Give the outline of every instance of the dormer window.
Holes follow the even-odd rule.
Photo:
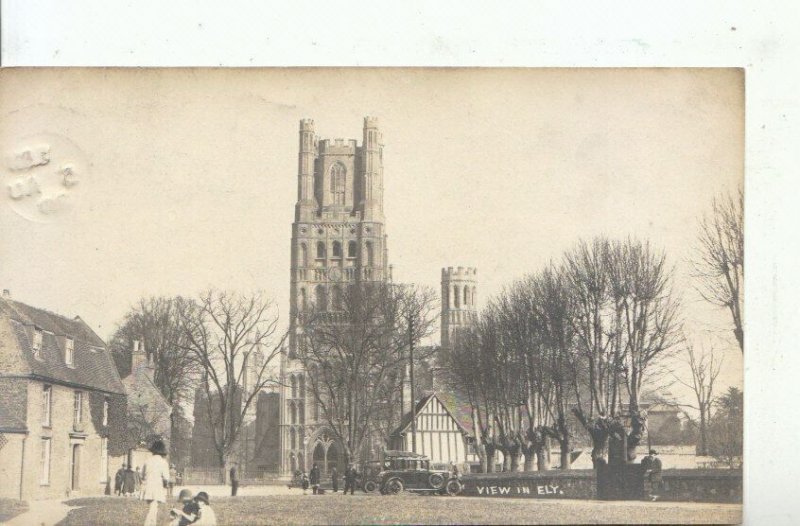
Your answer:
[[[65,348],[65,361],[66,365],[70,366],[74,366],[74,340],[71,338],[67,338]]]
[[[42,338],[43,335],[42,330],[38,328],[34,328],[32,347],[33,353],[35,358],[41,358]]]

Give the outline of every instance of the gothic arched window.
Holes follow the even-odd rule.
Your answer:
[[[306,292],[305,288],[301,288],[299,292],[298,308],[299,308],[301,312],[305,312],[307,309],[307,299]]]
[[[316,257],[319,259],[324,259],[326,256],[326,247],[324,242],[320,241],[317,244],[316,253]]]
[[[330,174],[330,178],[331,184],[330,188],[333,204],[341,205],[345,205],[346,170],[345,166],[341,163],[337,162],[331,167]]]
[[[373,264],[373,246],[371,242],[367,242],[366,245],[366,266],[372,266]]]
[[[341,288],[337,285],[332,288],[332,304],[334,310],[342,310],[342,295]]]
[[[300,248],[300,252],[299,256],[298,265],[301,267],[307,267],[307,247],[305,243],[301,243]]]
[[[327,311],[327,295],[325,289],[322,285],[318,285],[315,289],[315,304],[318,311]]]
[[[332,247],[332,256],[335,258],[341,258],[342,256],[342,250],[341,243],[338,241],[334,241]]]
[[[453,307],[456,308],[460,308],[460,302],[461,298],[460,291],[459,287],[456,285],[454,287],[454,303]]]
[[[290,376],[290,381],[292,398],[297,398],[297,384],[296,377],[293,375]]]
[[[469,296],[469,288],[470,287],[466,286],[464,288],[464,305],[466,306],[470,305]]]
[[[347,257],[352,258],[358,257],[357,256],[357,243],[354,241],[350,241],[348,244],[348,250]]]

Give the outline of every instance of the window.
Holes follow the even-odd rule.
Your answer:
[[[332,301],[334,310],[342,310],[342,293],[340,288],[338,285],[333,287],[332,294]]]
[[[293,398],[297,398],[297,382],[296,378],[294,375],[290,376],[291,392],[291,397]]]
[[[299,305],[298,305],[301,311],[301,312],[305,312],[307,309],[307,301],[306,292],[304,288],[301,288],[299,292]]]
[[[315,290],[315,304],[318,311],[322,312],[327,311],[327,295],[325,289],[322,285],[318,285]]]
[[[357,243],[354,241],[350,241],[348,244],[348,250],[347,257],[349,258],[353,258],[357,257]]]
[[[373,246],[371,242],[367,242],[366,245],[366,266],[372,266],[373,264]]]
[[[109,403],[108,398],[106,398],[103,403],[103,408],[102,423],[103,427],[108,425],[108,415]]]
[[[469,288],[470,287],[466,286],[464,288],[464,305],[466,306],[470,304],[469,299]]]
[[[66,339],[65,360],[66,365],[70,366],[74,366],[74,341],[71,337]]]
[[[316,254],[317,259],[324,259],[326,256],[326,247],[324,242],[320,241],[317,243]]]
[[[460,288],[456,285],[453,290],[454,290],[454,308],[458,309],[461,305],[460,304]]]
[[[50,385],[45,385],[43,389],[42,398],[42,422],[43,426],[50,427],[51,423],[51,406],[52,404],[51,399],[52,393],[52,389]]]
[[[39,358],[41,357],[42,339],[42,330],[38,328],[34,328],[32,348],[33,349],[34,357]]]
[[[51,446],[51,438],[41,438],[41,474],[40,483],[43,485],[48,485],[50,481],[50,468]]]
[[[333,257],[336,258],[341,258],[342,256],[342,250],[341,243],[337,241],[333,241]]]
[[[108,481],[108,438],[104,437],[101,437],[100,446],[100,481],[104,482]]]
[[[305,243],[301,243],[300,247],[299,264],[298,266],[303,267],[307,267],[307,247]]]
[[[74,391],[74,424],[80,424],[82,421],[82,391]]]
[[[346,169],[343,164],[337,163],[332,166],[330,173],[332,202],[337,205],[345,205]]]

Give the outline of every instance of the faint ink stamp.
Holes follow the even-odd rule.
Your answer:
[[[43,133],[18,139],[4,146],[2,186],[6,197],[13,210],[26,219],[39,222],[49,222],[73,210],[79,199],[88,168],[84,153],[73,142],[59,135]]]

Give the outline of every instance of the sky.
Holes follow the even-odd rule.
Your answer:
[[[717,194],[734,190],[744,179],[744,76],[737,69],[287,69],[164,69],[21,69],[0,71],[0,139],[3,150],[3,189],[0,210],[0,288],[9,289],[14,299],[69,316],[80,315],[102,338],[108,338],[127,310],[143,295],[195,295],[210,287],[246,292],[260,289],[273,298],[284,321],[288,313],[290,237],[297,190],[298,121],[313,118],[319,138],[361,138],[363,116],[378,116],[384,139],[384,202],[389,255],[395,281],[423,283],[438,290],[442,266],[477,267],[479,306],[509,283],[557,259],[579,240],[599,235],[644,238],[665,251],[683,301],[687,335],[699,345],[716,346],[726,358],[720,384],[742,386],[742,356],[731,336],[728,314],[704,303],[693,290],[689,266],[700,218]],[[41,194],[30,185],[34,173]]]

